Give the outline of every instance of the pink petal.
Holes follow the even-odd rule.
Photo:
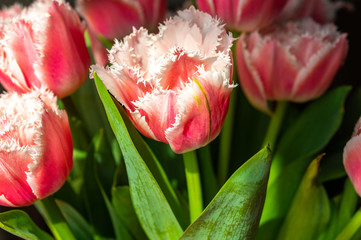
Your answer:
[[[82,14],[89,24],[91,28],[98,34],[103,36],[108,39],[120,38],[131,32],[133,26],[136,27],[140,27],[145,20],[145,16],[143,14],[140,4],[136,1],[108,0],[98,1],[100,0],[79,0],[77,3],[77,7],[78,11]]]
[[[199,148],[209,142],[211,138],[210,112],[206,98],[199,85],[198,86],[194,81],[180,92],[177,98],[176,108],[178,109],[178,114],[174,126],[166,130],[165,134],[170,146],[175,153],[181,153]]]
[[[346,34],[342,34],[336,42],[332,44],[328,43],[316,54],[312,57],[306,67],[300,72],[295,81],[294,88],[292,91],[294,101],[305,101],[319,96],[328,88],[332,81],[335,75],[342,63],[345,57],[347,52],[348,46],[346,38]]]
[[[149,135],[153,135],[157,140],[168,143],[164,132],[174,124],[176,115],[177,115],[177,110],[175,105],[176,101],[176,93],[173,91],[166,91],[164,92],[154,92],[145,96],[145,97],[134,103],[141,116],[143,117],[153,134],[146,134]]]
[[[343,157],[343,161],[345,169],[348,175],[352,182],[357,193],[361,196],[361,136],[355,136],[349,140],[344,149]]]
[[[84,83],[88,75],[88,69],[90,65],[90,57],[85,44],[84,35],[84,28],[75,12],[71,9],[69,5],[65,3],[59,3],[54,1],[49,8],[49,15],[40,33],[44,35],[41,41],[42,47],[42,54],[41,63],[36,66],[36,69],[39,73],[39,78],[43,79],[51,90],[60,98],[67,96],[73,93],[78,87]]]
[[[236,46],[237,71],[242,88],[248,99],[255,107],[261,110],[266,112],[270,112],[269,107],[268,109],[267,101],[264,88],[258,74],[254,68],[251,63],[251,59],[250,52],[248,52],[246,48],[246,44],[242,35],[241,38],[237,41]]]

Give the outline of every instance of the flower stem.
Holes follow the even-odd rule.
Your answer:
[[[53,197],[51,196],[41,200],[38,200],[35,204],[36,207],[43,217],[52,233],[54,234],[55,239],[60,240],[66,239],[67,240],[76,240],[60,210]]]
[[[185,168],[185,172],[187,184],[189,203],[190,215],[190,219],[192,223],[196,218],[200,217],[199,216],[203,210],[203,205],[202,192],[201,183],[198,165],[196,152],[194,151],[189,151],[191,152],[184,153],[183,156]]]
[[[268,144],[271,148],[273,151],[277,137],[286,111],[287,103],[286,101],[281,101],[277,103],[277,104],[275,113],[272,115],[271,119],[265,138],[262,146],[264,146]]]
[[[226,182],[228,175],[229,163],[230,159],[231,147],[233,133],[234,125],[233,127],[236,104],[237,96],[237,92],[232,90],[229,106],[228,112],[226,117],[224,123],[220,137],[220,144],[218,162],[218,180],[219,186],[221,186]]]

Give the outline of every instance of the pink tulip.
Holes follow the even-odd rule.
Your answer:
[[[0,83],[9,91],[15,91],[21,93],[27,92],[34,88],[44,87],[54,92],[57,97],[62,98],[70,95],[77,90],[80,85],[87,79],[88,70],[91,60],[84,41],[84,27],[75,11],[71,9],[70,5],[62,1],[45,1],[38,0],[29,7],[24,9],[19,16],[5,22],[0,31]]]
[[[72,168],[72,150],[73,152],[72,140],[66,112],[58,109],[57,100],[51,92],[42,89],[23,94],[13,93],[7,93],[0,96],[0,176],[0,204],[6,206],[22,206],[31,204],[39,199],[45,198],[59,189],[64,183]]]
[[[285,5],[286,0],[217,0],[197,0],[197,2],[199,9],[208,13],[214,16],[221,18],[226,24],[228,29],[242,31],[251,31],[262,28],[270,24],[277,16]]]
[[[361,130],[361,118],[360,118],[355,127],[354,132],[351,138],[347,143],[344,149],[343,158],[343,163],[346,171],[351,181],[352,182],[357,193],[361,196],[361,134],[360,136]]]
[[[122,42],[117,41],[110,51],[109,58],[112,66],[105,69],[99,66],[92,66],[109,90],[126,109],[131,119],[140,132],[146,136],[167,143],[177,153],[189,151],[203,146],[215,138],[219,134],[228,109],[230,94],[233,87],[231,83],[231,53],[230,48],[234,39],[222,27],[219,21],[207,14],[192,8],[178,12],[178,16],[170,19],[160,26],[158,35],[148,34],[147,30],[142,28],[138,30],[134,29],[132,34],[124,38]]]
[[[77,9],[87,22],[90,29],[98,35],[100,35],[108,39],[120,38],[132,32],[132,27],[137,27],[144,26],[151,29],[155,28],[164,15],[166,10],[166,0],[131,0],[133,1],[125,0],[76,0]]]
[[[329,86],[346,55],[348,47],[346,35],[338,33],[335,26],[331,24],[321,26],[309,19],[298,22],[291,22],[277,27],[266,32],[256,32],[242,35],[236,45],[237,68],[240,82],[245,93],[251,103],[257,108],[266,112],[270,112],[267,103],[268,100],[303,102],[316,98],[322,94]]]
[[[314,20],[319,23],[326,23],[332,21],[334,18],[337,10],[341,8],[345,8],[352,9],[352,4],[340,1],[332,2],[329,0],[288,0],[286,4],[279,17],[281,21],[293,19],[298,19],[310,17]]]

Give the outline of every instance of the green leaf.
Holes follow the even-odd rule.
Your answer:
[[[120,114],[112,99],[98,76],[94,72],[94,77],[99,95],[102,101],[108,117],[111,126],[117,139],[123,155],[128,175],[131,196],[136,213],[145,232],[150,239],[178,239],[183,232],[166,199],[159,186],[141,157],[133,143],[128,131]]]
[[[320,157],[311,162],[305,175],[295,196],[287,216],[281,228],[278,238],[280,240],[286,240],[291,239],[295,240],[312,239],[316,239],[323,231],[326,227],[330,219],[330,203],[326,192],[323,186],[319,183],[317,179]]]
[[[269,148],[264,148],[245,163],[231,176],[197,220],[187,229],[181,239],[254,239],[258,226],[260,217],[263,207],[265,197],[271,159],[271,154]]]
[[[77,210],[72,207],[72,206],[65,202],[60,200],[56,200],[56,202],[60,209],[70,228],[77,240],[88,240],[93,239],[91,230],[89,225],[83,217],[79,214]]]
[[[146,236],[143,230],[140,225],[137,217],[132,203],[131,200],[129,188],[128,186],[120,186],[118,187],[114,187],[112,190],[112,204],[115,212],[119,218],[128,229],[135,238],[136,239],[142,240],[146,239]]]
[[[98,143],[102,137],[102,130],[93,138],[93,143],[88,151],[83,174],[84,176],[84,191],[83,195],[88,215],[89,221],[92,226],[94,237],[96,239],[109,239],[114,237],[114,230],[112,226],[111,217],[105,202],[102,196],[102,192],[99,187],[97,179],[95,176],[97,175],[96,166],[96,157],[99,153],[96,149]]]
[[[318,152],[325,147],[332,137],[336,132],[341,124],[344,111],[343,105],[347,95],[351,88],[346,86],[342,86],[328,93],[308,106],[299,117],[296,121],[287,131],[282,137],[274,156],[271,171],[270,179],[269,181],[271,185],[287,165],[298,159],[309,157]],[[308,162],[304,164],[307,166]]]
[[[162,167],[157,158],[154,154],[152,150],[142,138],[139,133],[129,119],[125,111],[117,101],[115,103],[121,115],[131,138],[137,150],[151,172],[153,176],[158,184],[171,207],[180,224],[185,228],[189,225],[189,212],[184,210],[185,206],[179,199],[177,195],[172,187],[166,174]]]
[[[53,239],[49,234],[40,229],[24,211],[18,210],[12,210],[6,212],[0,213],[0,227],[5,230],[15,235],[24,239],[35,240],[49,240]]]
[[[347,225],[345,227],[335,239],[336,240],[344,240],[355,239],[356,234],[358,234],[358,238],[356,238],[357,239],[361,239],[359,238],[360,236],[359,229],[361,229],[361,209],[359,209],[354,215]]]
[[[324,148],[340,126],[344,110],[344,101],[350,88],[343,86],[332,91],[310,104],[301,114],[285,133],[282,138],[277,149],[273,160],[265,205],[261,220],[261,226],[257,238],[260,239],[266,239],[270,236],[275,236],[287,213],[297,189],[308,166],[317,152]]]

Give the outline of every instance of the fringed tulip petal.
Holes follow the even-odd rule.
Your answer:
[[[9,91],[15,91],[21,93],[29,92],[33,89],[46,88],[54,92],[57,97],[62,98],[70,95],[78,89],[80,85],[84,83],[87,78],[89,65],[91,60],[85,44],[84,35],[85,27],[74,10],[68,4],[61,0],[46,1],[38,0],[27,8],[23,8],[19,15],[1,22],[0,31],[0,83]]]
[[[124,38],[122,42],[116,41],[109,55],[111,66],[105,69],[98,66],[92,66],[92,70],[97,72],[107,88],[126,109],[129,116],[138,130],[146,136],[167,143],[177,153],[181,153],[195,149],[205,145],[216,137],[220,132],[228,107],[230,94],[233,87],[231,77],[231,53],[230,49],[233,39],[222,27],[218,20],[212,18],[207,14],[192,8],[179,12],[177,16],[166,21],[159,28],[159,33],[149,35],[145,29],[133,30],[132,34]]]
[[[241,36],[236,46],[236,53],[238,68],[238,73],[242,87],[249,101],[257,108],[265,112],[271,112],[267,105],[267,100],[303,102],[316,98],[321,95],[327,89],[346,56],[348,46],[345,34],[338,33],[333,25],[319,25],[310,19],[297,22],[291,22],[271,28],[264,32],[255,32]]]
[[[0,183],[0,204],[7,206],[22,206],[31,204],[38,199],[45,198],[59,189],[64,183],[72,168],[72,155],[73,151],[71,135],[66,112],[63,110],[59,110],[54,95],[47,91],[41,89],[20,95],[16,93],[11,93],[3,94],[0,99],[0,109],[2,113],[0,120],[0,172],[1,176]]]
[[[361,134],[360,136],[361,130],[361,120],[360,118],[355,127],[355,129],[353,135],[349,141],[347,143],[344,149],[343,156],[343,163],[348,176],[353,184],[355,189],[357,193],[361,196]]]

